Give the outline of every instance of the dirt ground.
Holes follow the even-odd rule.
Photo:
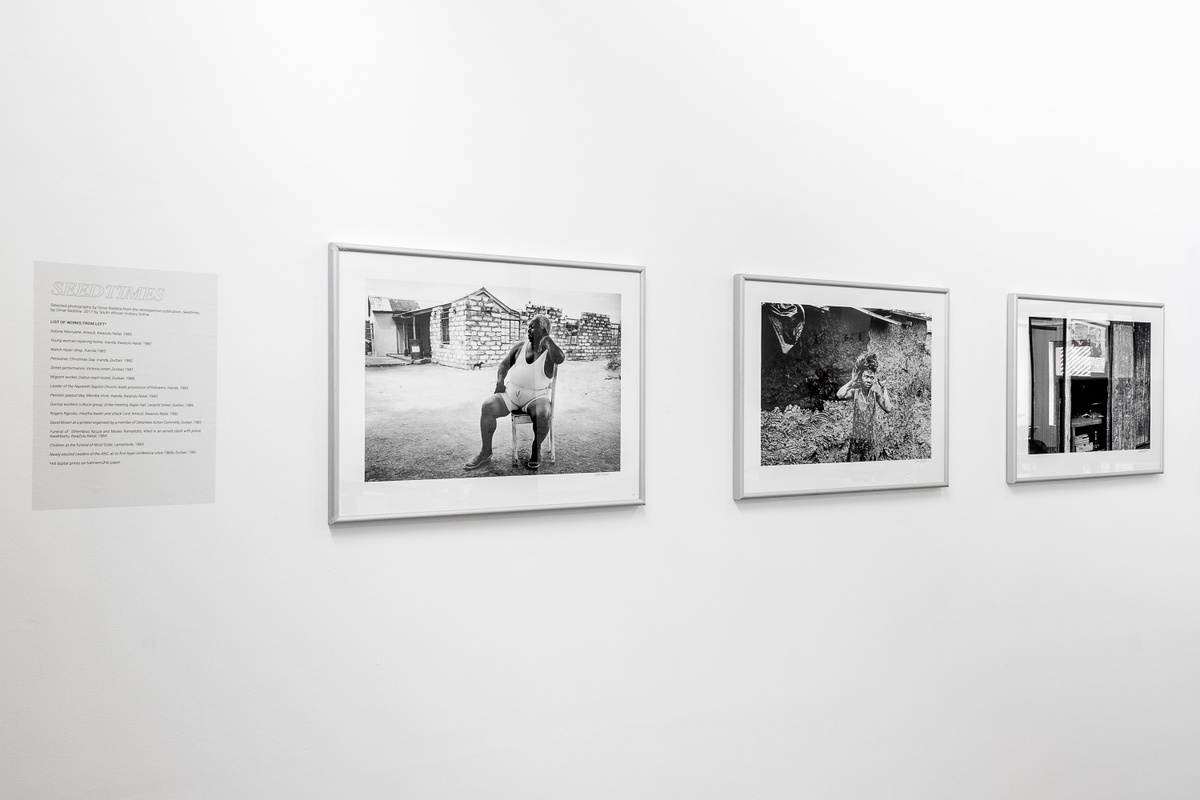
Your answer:
[[[525,466],[532,440],[532,425],[518,425],[518,466],[511,466],[512,438],[510,417],[500,419],[493,439],[494,457],[490,463],[474,471],[463,470],[463,464],[472,459],[480,450],[479,408],[493,391],[496,378],[495,366],[481,370],[461,370],[433,364],[370,367],[366,368],[365,417],[365,480],[370,481],[391,481],[531,474]],[[553,465],[549,460],[549,441],[544,446],[540,474],[611,472],[620,471],[620,372],[608,370],[604,361],[579,362],[569,361],[560,366],[554,416],[557,458]]]

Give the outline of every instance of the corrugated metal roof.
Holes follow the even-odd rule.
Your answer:
[[[886,314],[904,316],[913,319],[925,321],[932,321],[932,316],[931,315],[919,312],[914,312],[898,309],[891,309],[886,311]]]
[[[859,307],[854,307],[856,310],[875,318],[894,325],[900,325],[906,320],[912,320],[929,321],[931,317],[923,314],[892,309],[870,309]],[[895,319],[899,317],[902,319]]]
[[[413,300],[383,297],[379,296],[368,296],[370,312],[374,313],[379,312],[389,312],[393,313],[410,311],[418,308],[419,304]]]

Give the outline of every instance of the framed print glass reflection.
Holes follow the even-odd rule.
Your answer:
[[[1008,304],[1007,482],[1011,483],[1163,472],[1163,305],[1155,304],[1010,294]]]
[[[735,280],[734,498],[947,486],[948,479],[947,438],[948,292],[942,289],[736,275]]]
[[[331,329],[330,428],[330,518],[332,522],[644,503],[644,271],[637,267],[331,243],[329,248]]]

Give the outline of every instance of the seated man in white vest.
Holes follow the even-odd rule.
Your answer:
[[[534,439],[527,467],[534,470],[540,468],[540,448],[549,431],[551,417],[550,386],[555,366],[565,361],[565,354],[551,337],[551,321],[544,315],[538,314],[529,321],[527,341],[517,342],[499,364],[495,393],[482,404],[480,426],[482,446],[478,455],[463,467],[468,470],[474,470],[489,462],[492,457],[492,441],[498,419],[518,410],[529,414],[533,421]]]

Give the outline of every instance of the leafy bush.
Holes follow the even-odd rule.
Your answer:
[[[770,384],[772,401],[785,393],[790,382],[798,401],[784,407],[764,408],[761,412],[761,465],[778,465],[843,461],[846,457],[852,416],[852,402],[835,400],[836,389],[851,377],[852,366],[841,373],[827,367],[846,360],[839,342],[837,358],[826,358],[825,364],[814,358],[818,368],[808,365],[807,374],[801,374],[803,363],[769,373],[764,370],[764,399]],[[906,331],[896,331],[894,335],[873,337],[868,348],[879,357],[881,378],[887,386],[893,409],[891,414],[876,412],[875,449],[880,460],[919,460],[931,457],[931,359],[922,337]],[[825,352],[835,352],[827,344]]]
[[[850,423],[850,406],[846,404],[831,404],[821,411],[792,406],[785,409],[761,412],[761,465],[775,465],[836,462],[844,460]]]

